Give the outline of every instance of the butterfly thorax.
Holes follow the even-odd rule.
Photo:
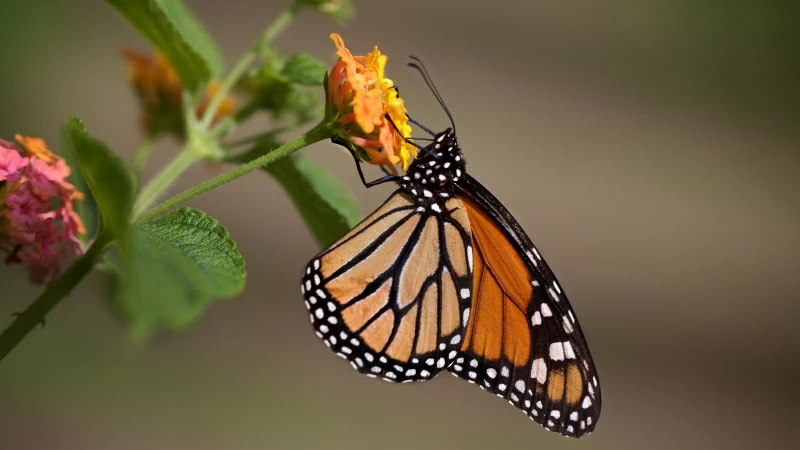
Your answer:
[[[414,160],[410,165],[405,175],[401,178],[400,185],[405,192],[414,198],[420,207],[429,208],[437,212],[443,211],[442,206],[447,199],[453,196],[455,183],[465,174],[465,160],[452,130],[448,128],[443,132],[436,135],[433,142],[424,149],[419,151],[419,158]]]

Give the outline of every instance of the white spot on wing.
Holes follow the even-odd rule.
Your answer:
[[[548,305],[546,303],[542,303],[540,308],[541,310],[542,315],[545,317],[550,317],[552,316],[552,312]]]
[[[524,392],[525,388],[525,383],[523,380],[519,380],[515,382],[515,388],[520,392]]]
[[[565,358],[570,359],[575,359],[576,356],[574,352],[570,342],[566,341],[563,344]]]
[[[497,372],[496,369],[492,368],[488,368],[486,371],[488,377],[492,379],[493,379],[497,376]]]
[[[532,365],[531,378],[536,379],[539,384],[545,384],[547,377],[547,369],[546,364],[544,358],[538,358],[533,361]]]
[[[560,342],[550,343],[549,351],[549,355],[551,360],[555,361],[559,361],[564,360],[564,345]]]
[[[541,315],[539,311],[537,311],[533,314],[532,319],[532,325],[535,326],[540,325],[542,324],[542,320]]]
[[[468,298],[470,294],[470,290],[467,288],[462,288],[460,291],[461,298],[464,299]]]
[[[589,396],[586,396],[583,401],[582,403],[582,407],[585,409],[589,408],[591,406],[592,402]],[[591,424],[591,422],[588,423]]]
[[[563,318],[563,326],[564,330],[568,333],[572,333],[574,330],[572,325],[568,320],[566,316],[564,317]]]

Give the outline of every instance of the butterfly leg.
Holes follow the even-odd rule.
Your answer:
[[[363,185],[368,188],[387,182],[395,181],[401,178],[396,175],[389,173],[383,166],[382,168],[387,175],[377,179],[370,182],[367,182],[362,171],[361,165],[354,151],[349,151],[353,157],[361,180]]]

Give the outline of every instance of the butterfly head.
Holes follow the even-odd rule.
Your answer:
[[[422,200],[440,197],[447,198],[453,194],[453,185],[466,173],[464,156],[459,148],[455,133],[449,128],[435,135],[432,143],[419,152],[419,158],[412,162],[400,184],[408,193]]]

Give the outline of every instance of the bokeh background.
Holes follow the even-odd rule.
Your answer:
[[[250,274],[246,291],[237,299],[216,303],[193,329],[178,335],[162,335],[143,348],[133,345],[107,303],[108,286],[102,274],[94,274],[48,317],[47,327],[32,334],[0,365],[0,450],[412,449],[565,448],[630,449],[797,448],[800,292],[800,105],[797,2],[705,2],[655,0],[591,2],[408,0],[359,2],[357,20],[344,29],[313,13],[304,13],[276,43],[281,49],[306,51],[332,62],[331,31],[339,31],[354,51],[364,53],[377,43],[390,57],[388,69],[415,117],[432,127],[444,128],[447,119],[414,71],[403,66],[407,54],[424,58],[455,116],[471,173],[500,197],[528,231],[560,279],[578,313],[601,375],[605,406],[595,434],[576,442],[548,433],[506,403],[450,376],[415,385],[392,385],[361,377],[313,335],[297,285],[302,266],[319,250],[280,186],[266,175],[257,172],[190,202],[222,221],[239,244]],[[55,145],[66,115],[79,114],[94,134],[129,159],[139,140],[136,106],[118,50],[127,45],[148,48],[138,35],[99,0],[0,0],[0,135],[8,138],[17,132],[43,136]],[[189,0],[232,62],[289,1],[265,2]],[[352,186],[365,212],[379,205],[392,188],[364,190],[348,156],[330,143],[319,143],[305,150]],[[1,266],[0,327],[37,294],[18,267]],[[185,188],[217,173],[222,169],[200,164],[179,183]],[[175,153],[176,143],[164,141],[148,169],[151,174]]]

